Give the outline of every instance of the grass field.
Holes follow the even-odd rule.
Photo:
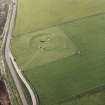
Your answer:
[[[42,29],[49,26],[62,23],[65,22],[82,17],[87,16],[98,13],[102,12],[101,13],[105,12],[105,7],[104,9],[105,4],[105,0],[18,0],[18,9],[17,22],[15,34],[24,34],[28,32],[35,31],[39,29]]]
[[[82,96],[84,97],[77,98],[73,100],[72,100],[69,102],[61,104],[59,105],[105,105],[105,90],[101,91],[94,93],[90,95],[89,94],[87,95]]]
[[[94,88],[101,85],[105,84],[105,22],[104,7],[105,5],[104,0],[97,1],[95,0],[89,0],[85,1],[81,0],[72,0],[74,1],[68,0],[59,0],[55,2],[55,0],[46,0],[42,1],[42,0],[31,2],[22,0],[24,1],[19,1],[19,12],[17,16],[17,22],[12,43],[12,47],[14,55],[16,56],[17,62],[21,67],[24,72],[24,74],[31,83],[31,84],[36,90],[38,94],[40,99],[41,105],[99,105],[104,105],[105,93],[103,92],[96,93],[95,95],[88,96],[86,95],[80,99],[77,99],[72,101],[72,97],[85,92]],[[50,12],[54,8],[54,14]],[[33,12],[32,10],[33,6],[35,8]],[[61,5],[58,5],[60,1]],[[55,15],[56,12],[59,15]]]

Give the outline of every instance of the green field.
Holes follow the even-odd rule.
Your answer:
[[[84,97],[80,99],[72,100],[73,97],[77,95],[85,92],[95,88],[95,87],[99,87],[105,84],[105,16],[104,12],[105,0],[86,0],[88,1],[80,0],[57,0],[59,1],[51,0],[34,0],[26,1],[18,1],[18,5],[19,9],[18,10],[16,28],[14,32],[14,35],[12,43],[12,48],[18,64],[20,65],[26,77],[31,83],[31,84],[36,90],[40,99],[41,105],[104,105],[105,101],[104,92],[100,92],[90,96],[85,95]],[[99,97],[103,97],[102,101]]]
[[[62,105],[105,105],[105,89],[104,91],[100,91],[89,95],[90,94],[87,95],[82,96],[84,97],[75,98],[77,99],[71,100],[71,101],[64,104],[59,104]]]
[[[18,6],[17,23],[15,33],[16,35],[28,33],[27,32],[37,31],[36,30],[45,28],[56,24],[60,24],[64,22],[71,21],[71,20],[86,16],[92,15],[97,13],[101,13],[105,12],[105,7],[104,9],[105,4],[105,0],[18,0]]]

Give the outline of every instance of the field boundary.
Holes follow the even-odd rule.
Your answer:
[[[78,99],[79,99],[85,96],[89,96],[99,92],[105,90],[105,84],[104,84],[100,86],[96,86],[95,88],[92,88],[86,91],[82,92],[79,94],[73,96],[72,94],[71,98],[65,99],[60,101],[54,104],[58,104],[58,105],[62,103],[65,103],[65,101],[68,102],[68,101],[72,101]],[[53,104],[52,103],[52,105],[53,105]]]
[[[25,33],[24,31],[24,33],[16,34],[15,35],[15,36],[19,36],[18,37],[22,35],[30,34],[36,32],[44,30],[48,28],[54,27],[65,24],[69,23],[73,23],[78,21],[87,19],[92,17],[101,16],[105,15],[105,12],[102,12],[98,13],[87,16],[82,17],[68,21],[57,24],[52,25],[44,28],[40,28],[36,30],[30,31]]]

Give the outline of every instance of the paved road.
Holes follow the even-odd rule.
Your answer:
[[[9,68],[11,74],[13,78],[18,91],[23,104],[24,105],[28,105],[27,102],[27,101],[22,90],[22,88],[19,80],[17,76],[17,73],[18,75],[28,90],[30,94],[32,101],[33,105],[36,105],[36,98],[33,91],[32,90],[30,86],[27,82],[23,76],[16,63],[14,60],[14,56],[13,58],[11,51],[10,46],[11,37],[14,25],[15,18],[16,16],[16,12],[17,4],[16,0],[11,0],[12,2],[10,3],[8,15],[6,25],[5,23],[5,27],[3,33],[3,41],[2,45],[3,53],[3,57],[7,64]]]
[[[11,36],[14,24],[16,13],[16,5],[14,5],[15,1],[11,2],[10,1],[9,8],[7,19],[6,24],[4,28],[3,35],[3,41],[2,45],[3,53],[3,58],[7,64],[8,66],[13,79],[14,79],[15,84],[19,93],[20,97],[22,100],[23,105],[28,105],[27,102],[27,101],[24,95],[20,82],[14,69],[9,56],[9,48]]]

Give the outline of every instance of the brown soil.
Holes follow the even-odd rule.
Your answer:
[[[10,102],[7,90],[6,89],[4,82],[1,80],[0,81],[0,105],[11,105]]]

